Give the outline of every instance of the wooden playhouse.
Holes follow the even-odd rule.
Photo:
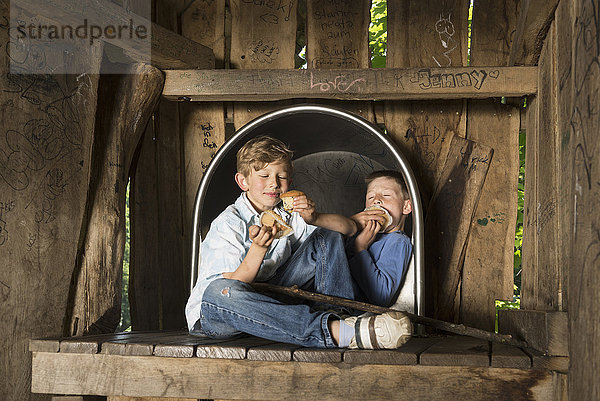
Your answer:
[[[599,89],[600,5],[597,0],[475,0],[469,24],[470,0],[387,0],[387,68],[371,68],[368,42],[371,0],[154,0],[147,21],[139,18],[147,0],[93,0],[77,3],[62,0],[1,2],[1,6],[2,70],[0,157],[0,293],[3,317],[0,398],[10,400],[39,399],[76,400],[106,397],[112,401],[148,399],[448,399],[598,399],[599,323],[598,267],[600,262],[599,198],[597,93]],[[526,140],[523,228],[521,309],[500,312],[499,331],[527,344],[523,348],[465,336],[431,335],[417,337],[396,351],[325,350],[307,349],[250,338],[219,342],[186,335],[183,310],[189,291],[194,202],[199,183],[217,151],[247,122],[285,106],[315,104],[358,116],[379,129],[408,159],[417,180],[424,214],[424,303],[418,314],[494,332],[496,300],[513,299],[513,259],[519,176],[519,133],[524,131]],[[120,74],[25,74],[11,68],[34,69],[41,58],[39,50],[17,36],[10,22],[15,17],[55,18],[54,23],[77,24],[83,14],[104,24],[131,20],[151,27],[151,60],[143,63],[144,49],[103,40],[70,58],[68,54],[43,54],[47,58],[95,66],[105,72],[118,65]],[[126,239],[126,190],[130,187],[129,297],[133,332],[114,334],[121,315],[122,266]],[[341,180],[350,174],[339,160],[334,166],[321,166],[316,172]],[[298,68],[297,57],[304,45],[306,68]],[[373,167],[368,163],[359,165],[361,175]],[[347,140],[342,131],[334,136],[341,144]]]

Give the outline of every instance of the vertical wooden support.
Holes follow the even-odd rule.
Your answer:
[[[469,2],[463,0],[423,2],[412,0],[389,0],[388,5],[388,34],[387,67],[409,68],[415,67],[459,66],[466,65],[467,49],[467,15]],[[427,206],[440,175],[453,135],[465,136],[466,124],[462,101],[414,102],[385,102],[385,125],[390,135],[409,160],[419,183],[423,205]]]
[[[306,31],[307,45],[306,56],[308,69],[368,68],[370,64],[370,56],[368,31],[371,19],[370,14],[371,0],[340,1],[336,2],[321,0],[307,0],[307,12]],[[367,120],[374,121],[375,118],[371,102],[329,102],[325,103],[346,109],[360,115]]]
[[[97,103],[98,75],[55,75],[9,74],[11,61],[8,52],[0,53],[0,217],[0,312],[3,323],[0,328],[0,400],[26,400],[39,398],[31,395],[31,358],[27,344],[30,338],[63,335],[66,330],[64,322],[72,277],[76,263],[78,243],[85,228],[82,224],[89,183],[94,126]],[[64,62],[85,65],[98,72],[102,56],[102,46],[89,47]],[[8,50],[10,41],[8,25],[4,25],[0,30],[0,45]],[[9,1],[0,1],[0,16],[8,23]],[[19,64],[20,57],[12,50],[13,66],[28,69],[27,63]],[[21,57],[33,49],[27,45],[19,48]]]
[[[180,105],[183,148],[185,194],[184,205],[184,252],[185,278],[189,281],[190,273],[193,212],[196,192],[204,172],[219,148],[225,141],[225,118],[223,104],[219,102],[202,103],[198,102],[186,102]],[[204,0],[195,0],[183,13],[181,19],[182,35],[214,49],[217,60],[221,60],[216,67],[223,68],[225,55],[225,0],[208,1]]]
[[[232,20],[232,33],[230,62],[232,68],[247,69],[271,69],[294,68],[294,56],[296,44],[297,11],[298,5],[296,1],[272,2],[251,2],[240,0],[230,0]],[[282,106],[283,102],[235,102],[234,107],[234,125],[237,130],[251,120],[259,116]]]
[[[130,205],[131,217],[131,242],[137,246],[131,250],[130,271],[130,303],[135,306],[132,310],[132,327],[137,330],[164,329],[178,329],[185,326],[183,309],[185,304],[188,277],[184,259],[183,197],[184,199],[181,133],[179,117],[179,104],[175,102],[161,101],[153,119],[153,128],[144,135],[144,144],[140,150],[137,163],[147,168],[132,168],[132,196],[135,201]],[[178,16],[183,7],[183,0],[163,0],[156,2],[156,23],[178,33]],[[144,215],[149,219],[141,219]]]
[[[387,67],[418,67],[463,66],[467,61],[467,37],[469,1],[462,0],[421,2],[414,0],[388,0],[388,34]],[[420,195],[427,215],[442,216],[445,205],[437,203],[438,210],[427,208],[441,175],[453,136],[465,137],[466,125],[465,103],[461,101],[444,101],[428,102],[418,101],[406,102],[385,102],[384,120],[388,133],[408,159],[419,183]],[[439,253],[448,255],[455,253],[456,249],[439,249],[443,246],[457,246],[460,257],[453,259],[453,263],[462,263],[464,242],[448,241],[440,243],[440,237],[433,235],[425,239],[425,249],[437,249]],[[442,279],[425,272],[428,314],[433,315],[438,313],[431,309],[436,303],[432,294],[444,287],[437,281]],[[452,316],[456,316],[460,298],[460,286],[452,292],[454,299],[449,307]],[[426,253],[425,258],[426,269],[438,262],[437,257]],[[444,267],[451,270],[448,274],[458,270],[460,277],[460,266],[450,266],[446,263]],[[435,299],[448,299],[451,294],[435,293]]]
[[[597,379],[600,356],[600,350],[597,346],[600,342],[600,274],[600,213],[600,165],[597,161],[600,157],[600,114],[598,110],[600,89],[600,29],[598,25],[598,1],[578,0],[574,2],[573,22],[574,20],[572,66],[573,103],[571,110],[571,135],[574,147],[574,189],[573,198],[575,211],[572,256],[569,271],[570,364],[569,369],[569,395],[571,400],[600,399],[600,383]]]
[[[473,222],[463,268],[461,292],[461,321],[467,325],[493,331],[495,324],[495,299],[512,299],[514,278],[514,244],[518,202],[517,193],[519,170],[519,141],[520,113],[517,107],[502,104],[497,100],[468,101],[467,138],[494,148],[494,161],[490,166]],[[474,5],[472,25],[472,40],[470,65],[477,66],[507,65],[511,41],[516,29],[518,1],[497,2],[492,0],[482,0]]]
[[[72,335],[113,332],[119,323],[121,307],[121,279],[123,255],[125,240],[125,201],[129,170],[134,152],[162,90],[164,79],[160,70],[148,65],[138,64],[129,67],[129,75],[102,75],[99,88],[99,105],[96,118],[94,149],[91,180],[86,207],[86,231],[82,239],[78,265],[77,287],[73,298],[73,312],[68,316]],[[116,103],[108,99],[120,99]]]

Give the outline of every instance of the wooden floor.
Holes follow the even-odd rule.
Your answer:
[[[412,394],[412,399],[447,399],[449,394],[474,399],[504,399],[508,393],[515,399],[553,399],[556,391],[557,374],[566,372],[568,362],[566,358],[546,357],[513,347],[462,336],[414,338],[398,350],[313,349],[273,342],[249,336],[222,341],[192,336],[184,332],[132,332],[88,337],[31,340],[30,348],[33,354],[32,392],[55,394],[88,394],[118,396],[249,399],[353,399],[402,398],[401,393]],[[430,383],[432,387],[424,391],[423,383]],[[372,395],[371,391],[379,392],[379,396]]]

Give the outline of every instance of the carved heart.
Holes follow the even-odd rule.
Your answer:
[[[488,75],[490,78],[497,79],[499,75],[499,70],[493,70],[488,73]]]

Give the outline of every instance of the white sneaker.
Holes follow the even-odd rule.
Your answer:
[[[404,313],[397,311],[393,311],[380,314],[376,314],[366,313],[357,317],[355,316],[344,319],[345,323],[355,328],[355,335],[350,342],[349,349],[394,349],[398,348],[407,342],[411,337],[413,328],[410,319]]]

